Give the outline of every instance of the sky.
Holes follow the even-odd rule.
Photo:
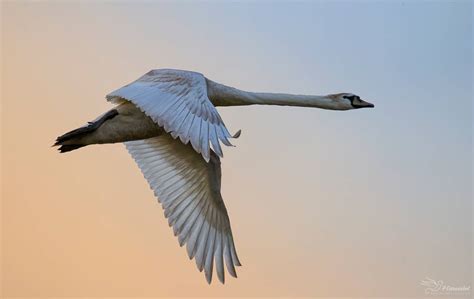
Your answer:
[[[472,129],[473,12],[471,1],[400,1],[226,2],[29,2],[2,2],[1,158],[2,240],[1,288],[3,297],[300,297],[424,297],[424,288],[419,282],[427,276],[451,286],[472,285]],[[137,166],[121,144],[92,146],[60,156],[51,145],[58,135],[80,126],[113,106],[104,100],[104,95],[130,82],[151,69],[170,68],[199,71],[212,80],[245,90],[309,94],[352,92],[375,104],[376,108],[341,112],[291,107],[234,107],[218,108],[230,132],[243,131],[234,148],[224,148],[222,192],[230,217],[237,250],[243,266],[237,270],[239,278],[209,285],[175,239],[159,206]]]

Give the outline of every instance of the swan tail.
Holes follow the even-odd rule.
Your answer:
[[[90,144],[92,143],[87,142],[87,137],[92,133],[96,131],[102,124],[108,120],[113,118],[119,114],[116,109],[112,109],[95,120],[82,127],[76,129],[66,133],[58,137],[55,142],[53,146],[59,146],[58,150],[61,153],[63,153],[75,150]]]
[[[78,149],[79,148],[86,146],[87,145],[80,145],[73,144],[69,145],[61,145],[58,149],[60,153],[63,153]]]

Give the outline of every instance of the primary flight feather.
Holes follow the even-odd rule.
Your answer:
[[[58,137],[55,144],[61,153],[68,152],[88,145],[123,142],[145,177],[164,210],[164,214],[178,239],[180,246],[185,245],[189,258],[194,258],[199,271],[204,270],[206,279],[210,284],[214,268],[220,281],[224,284],[225,278],[224,263],[230,275],[237,277],[235,267],[241,265],[236,252],[228,214],[221,195],[221,174],[220,159],[223,155],[221,144],[231,146],[229,139],[239,137],[240,131],[231,136],[215,107],[261,104],[270,105],[313,107],[335,110],[347,110],[375,106],[350,93],[342,93],[320,96],[246,92],[214,82],[196,72],[167,69],[151,70],[135,81],[107,95],[106,99],[117,106],[86,125]]]

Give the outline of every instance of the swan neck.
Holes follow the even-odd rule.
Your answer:
[[[211,81],[212,80],[207,80],[208,94],[209,98],[215,106],[231,106],[254,105],[271,105],[288,106],[311,107],[326,109],[334,109],[332,106],[332,100],[326,96],[310,95],[299,95],[279,93],[251,92],[241,90]]]

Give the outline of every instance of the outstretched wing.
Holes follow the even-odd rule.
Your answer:
[[[152,70],[137,80],[105,96],[108,101],[119,102],[129,100],[138,107],[156,123],[162,127],[175,138],[179,137],[184,144],[191,142],[193,148],[204,157],[208,163],[210,159],[210,142],[215,153],[222,157],[223,155],[219,140],[224,144],[229,146],[233,145],[227,139],[232,137],[225,126],[215,107],[208,98],[206,80],[202,74],[194,72],[166,69]]]
[[[229,218],[220,192],[221,186],[221,171],[219,158],[214,152],[210,151],[210,162],[206,163],[191,147],[180,142],[167,134],[148,139],[126,142],[125,145],[144,175],[162,206],[169,225],[173,227],[174,233],[178,238],[181,247],[185,244],[190,260],[194,257],[199,271],[204,269],[207,282],[211,282],[214,262],[219,280],[224,284],[224,260],[230,274],[236,278],[235,266],[241,266],[236,253]]]

